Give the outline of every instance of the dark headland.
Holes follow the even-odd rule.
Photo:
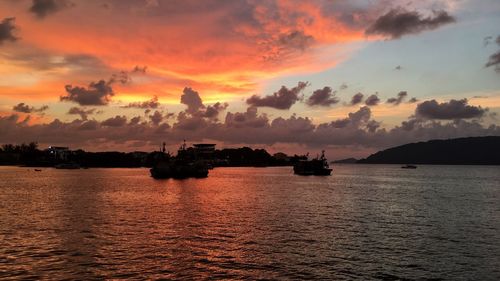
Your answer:
[[[345,158],[347,159],[343,159],[332,161],[330,162],[333,164],[353,164],[357,163],[358,160],[355,158]]]
[[[500,165],[500,136],[490,136],[486,137],[472,137],[441,140],[432,140],[424,142],[412,143],[391,148],[375,153],[364,159],[357,161],[357,163],[366,164],[431,164],[454,165]]]

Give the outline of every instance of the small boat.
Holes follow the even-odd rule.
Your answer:
[[[39,172],[43,171],[40,169],[34,169],[34,171]]]
[[[418,167],[414,165],[410,165],[408,164],[400,167],[403,169],[415,169]]]
[[[327,176],[331,175],[332,170],[329,166],[325,156],[324,157],[324,152],[323,150],[321,156],[311,160],[302,160],[298,162],[294,165],[294,173],[300,175],[310,175],[323,176]]]

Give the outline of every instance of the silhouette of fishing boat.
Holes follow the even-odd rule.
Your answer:
[[[408,164],[403,166],[400,168],[405,169],[415,169],[418,167],[414,165],[410,165]]]
[[[206,162],[193,159],[187,151],[185,141],[178,151],[177,156],[172,157],[167,153],[165,153],[165,143],[163,146],[160,157],[154,166],[150,170],[151,176],[156,179],[165,179],[172,178],[176,179],[195,178],[204,178],[208,176],[209,168]]]
[[[308,176],[309,175],[323,176],[327,176],[331,175],[332,169],[329,167],[328,162],[324,154],[323,150],[321,156],[315,158],[311,160],[301,160],[296,163],[293,168],[295,174],[300,175]]]

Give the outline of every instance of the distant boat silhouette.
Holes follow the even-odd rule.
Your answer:
[[[327,176],[331,175],[332,170],[329,166],[326,157],[324,156],[324,152],[323,150],[321,156],[311,160],[301,160],[297,162],[294,166],[294,173],[300,175],[308,175]]]
[[[400,167],[403,169],[415,169],[418,167],[414,165],[410,165],[408,164]]]
[[[39,172],[43,171],[40,169],[34,169],[34,171]]]
[[[177,179],[192,178],[204,178],[208,176],[209,168],[205,161],[199,161],[190,158],[187,152],[185,142],[181,146],[176,157],[172,157],[167,153],[165,153],[164,143],[162,150],[162,157],[150,170],[151,176],[156,179],[162,179],[173,178]]]

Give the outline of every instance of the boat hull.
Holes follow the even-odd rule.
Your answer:
[[[156,179],[165,179],[172,178],[176,179],[195,178],[204,178],[208,177],[208,172],[209,174],[208,168],[204,167],[194,166],[186,166],[166,165],[155,167],[150,169],[151,176]]]
[[[321,156],[311,160],[302,160],[294,164],[294,173],[298,175],[308,176],[312,175],[319,176],[330,176],[332,171],[331,167],[330,169],[326,159],[324,156],[324,150]]]
[[[330,176],[332,171],[332,169],[327,169],[317,170],[311,171],[313,170],[306,170],[294,169],[294,174],[300,175],[303,176]]]

